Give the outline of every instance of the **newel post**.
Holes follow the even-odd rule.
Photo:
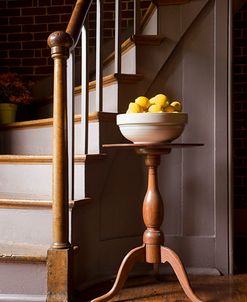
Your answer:
[[[67,302],[71,301],[72,283],[72,248],[69,242],[69,228],[68,217],[69,213],[68,202],[68,152],[67,129],[67,98],[66,63],[69,56],[69,52],[70,48],[73,44],[73,40],[68,33],[60,31],[52,33],[48,39],[48,44],[51,49],[51,56],[54,61],[53,115],[53,165],[52,188],[53,214],[53,242],[51,247],[48,251],[47,258],[47,268],[48,274],[47,279],[47,302]]]

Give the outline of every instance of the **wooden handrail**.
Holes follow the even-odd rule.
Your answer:
[[[77,0],[67,27],[66,30],[66,32],[70,34],[73,39],[74,42],[72,48],[74,48],[77,44],[81,31],[83,25],[87,16],[88,11],[92,3],[92,0]]]

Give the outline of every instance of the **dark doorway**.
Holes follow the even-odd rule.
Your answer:
[[[233,180],[234,208],[234,273],[247,273],[247,263],[246,259],[247,249],[247,0],[246,3],[241,6],[234,14],[233,19]]]

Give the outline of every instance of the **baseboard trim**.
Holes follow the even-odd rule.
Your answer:
[[[0,301],[5,302],[46,302],[46,295],[33,295],[15,294],[0,294]]]

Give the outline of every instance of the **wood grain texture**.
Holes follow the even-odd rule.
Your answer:
[[[53,156],[51,155],[40,155],[34,154],[32,155],[0,155],[0,163],[3,164],[51,164],[53,160]],[[82,154],[83,155],[75,155],[75,163],[80,163],[103,159],[105,156],[105,154],[90,154],[86,155]]]
[[[164,276],[160,276],[160,280],[158,281],[149,276],[133,278],[129,279],[126,284],[126,287],[117,294],[114,299],[109,301],[142,302],[148,302],[146,301],[155,302],[189,302],[177,280],[173,277],[168,275]],[[190,275],[190,280],[193,287],[203,301],[214,302],[242,302],[247,301],[247,275],[223,276],[195,276]],[[81,293],[76,302],[84,302],[90,300],[100,292],[105,291],[110,286],[111,282],[108,282],[98,284],[89,288]]]

